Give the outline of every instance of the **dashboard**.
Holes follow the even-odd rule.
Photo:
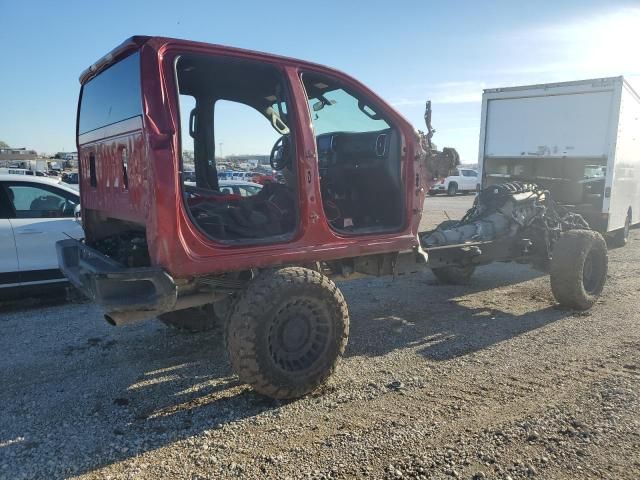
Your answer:
[[[392,138],[395,134],[391,128],[379,131],[359,133],[347,132],[333,132],[320,135],[316,137],[319,167],[321,171],[335,166],[346,169],[365,168],[379,166],[385,162],[389,155]]]

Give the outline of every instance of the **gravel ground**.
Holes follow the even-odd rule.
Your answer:
[[[479,268],[470,287],[439,286],[429,273],[398,279],[367,279],[340,284],[351,308],[351,334],[347,354],[327,386],[314,395],[292,402],[274,402],[255,394],[231,375],[219,333],[191,335],[177,333],[154,321],[118,328],[105,324],[98,309],[90,303],[53,305],[0,311],[0,350],[3,356],[0,378],[0,478],[166,479],[285,478],[566,479],[640,479],[640,359],[639,296],[640,232],[636,229],[630,246],[610,252],[610,276],[602,300],[588,313],[579,313],[555,308],[547,278],[523,266],[503,264]],[[439,222],[437,209],[463,212],[473,199],[469,197],[428,199],[429,222]]]

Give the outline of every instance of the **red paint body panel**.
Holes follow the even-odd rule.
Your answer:
[[[137,119],[119,130],[107,132],[108,127],[80,136],[81,142],[78,147],[81,176],[80,182],[83,207],[107,213],[117,218],[139,223],[146,223],[149,200],[148,195],[148,170],[145,166],[146,151],[143,138],[142,122]],[[90,185],[90,173],[89,161],[91,155],[95,155],[98,166],[96,170],[97,183],[95,187]],[[128,185],[126,185],[122,167],[123,151],[126,155],[128,167],[127,172]],[[106,134],[106,138],[100,138]]]
[[[143,114],[138,125],[131,130],[117,132],[105,139],[91,138],[85,134],[78,137],[81,180],[81,199],[83,208],[99,210],[102,216],[133,221],[145,225],[151,261],[178,278],[284,264],[303,263],[389,252],[408,250],[418,245],[417,234],[424,199],[423,166],[418,160],[419,148],[413,127],[400,115],[366,87],[345,74],[319,65],[288,58],[215,45],[157,37],[134,37],[114,50],[112,62],[104,61],[93,71],[86,71],[80,79],[83,84],[114,62],[136,50],[140,49]],[[300,221],[295,236],[285,243],[246,246],[224,244],[210,239],[193,224],[183,204],[178,171],[180,163],[180,123],[174,67],[177,56],[190,53],[240,58],[268,63],[280,67],[290,85],[291,103],[290,121],[295,132]],[[322,205],[316,147],[307,100],[299,74],[303,72],[316,72],[335,78],[370,99],[399,130],[403,141],[402,174],[405,187],[405,224],[400,232],[378,235],[341,236],[331,229],[327,222]],[[127,148],[128,158],[129,187],[125,189],[122,179],[121,148]],[[98,187],[90,187],[89,156],[93,152],[96,156]]]

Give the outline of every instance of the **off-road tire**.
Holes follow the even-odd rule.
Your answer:
[[[454,182],[453,182],[449,184],[447,190],[447,195],[449,196],[453,196],[457,195],[458,191],[458,185]]]
[[[594,305],[602,291],[606,280],[608,265],[608,257],[606,243],[602,235],[597,232],[588,230],[572,230],[562,234],[553,249],[552,254],[550,278],[553,295],[560,305],[577,310],[587,310]]]
[[[433,273],[440,283],[452,285],[463,285],[468,284],[475,270],[475,266],[471,265],[465,266],[449,266],[436,268],[432,268]]]
[[[614,248],[619,248],[624,247],[628,243],[630,231],[632,220],[631,214],[631,210],[629,210],[625,220],[625,224],[623,228],[616,231],[612,237],[611,236],[610,245]]]
[[[223,325],[223,320],[216,313],[212,303],[199,307],[194,307],[170,312],[159,315],[158,318],[161,322],[173,329],[188,333],[199,333],[212,330]]]
[[[242,381],[252,386],[255,391],[266,396],[278,399],[288,399],[300,397],[315,390],[332,374],[347,344],[349,329],[349,314],[343,295],[333,282],[319,272],[301,267],[288,267],[280,269],[264,271],[252,281],[237,302],[228,320],[226,340],[232,369]]]

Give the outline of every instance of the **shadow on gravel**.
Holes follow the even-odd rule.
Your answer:
[[[352,306],[364,300],[366,304],[365,308],[352,309],[350,338],[347,356],[375,356],[384,355],[397,349],[416,347],[426,357],[432,360],[447,360],[474,352],[572,315],[572,311],[562,310],[548,303],[553,303],[548,285],[513,294],[510,302],[519,303],[518,295],[528,296],[527,300],[544,300],[542,306],[536,301],[537,309],[520,314],[512,314],[504,311],[492,298],[490,290],[502,287],[516,287],[520,284],[544,275],[527,267],[516,265],[493,265],[480,270],[469,286],[453,286],[439,285],[431,275],[417,275],[392,283],[384,282],[378,287],[371,280],[367,288],[343,285],[348,302]],[[458,299],[486,291],[481,306],[467,306]],[[351,298],[366,295],[366,299]]]
[[[33,353],[25,356],[15,353],[10,372],[0,373],[0,401],[4,410],[0,422],[0,469],[6,463],[10,477],[62,478],[89,472],[180,441],[187,441],[210,430],[227,428],[228,424],[267,412],[277,417],[280,403],[255,394],[231,375],[220,332],[192,335],[176,333],[153,321],[116,329],[103,322],[95,305],[52,307],[37,313],[21,312],[7,326],[25,325],[24,335],[31,335],[30,347]],[[539,276],[528,268],[480,269],[474,285],[467,287],[439,287],[431,275],[415,275],[394,281],[374,279],[340,284],[350,305],[352,319],[351,338],[346,356],[374,356],[417,345],[427,358],[443,360],[481,349],[554,321],[568,314],[551,308],[518,316],[509,315],[491,308],[466,308],[453,299],[472,293],[525,282]],[[30,465],[37,465],[41,470],[29,471]]]
[[[0,313],[27,312],[49,307],[53,307],[63,305],[84,304],[90,303],[90,300],[74,287],[66,283],[27,285],[20,287],[11,288],[0,291]]]
[[[29,296],[23,292],[16,291],[8,294],[3,292],[0,298],[0,313],[10,313],[18,311],[22,311],[38,309],[45,307],[60,305],[68,302],[68,298],[66,289],[60,288],[50,288],[35,297],[31,291]]]
[[[231,375],[219,332],[195,335],[178,333],[155,322],[117,329],[95,323],[85,330],[77,331],[67,346],[62,340],[55,353],[34,361],[29,370],[21,365],[10,375],[0,375],[3,386],[0,396],[4,411],[0,424],[0,479],[7,472],[10,478],[64,478],[89,472],[201,434],[206,431],[224,428],[227,424],[278,408],[282,403],[255,394]],[[17,398],[28,398],[29,403],[17,402]],[[31,465],[37,465],[38,470],[30,471]]]

